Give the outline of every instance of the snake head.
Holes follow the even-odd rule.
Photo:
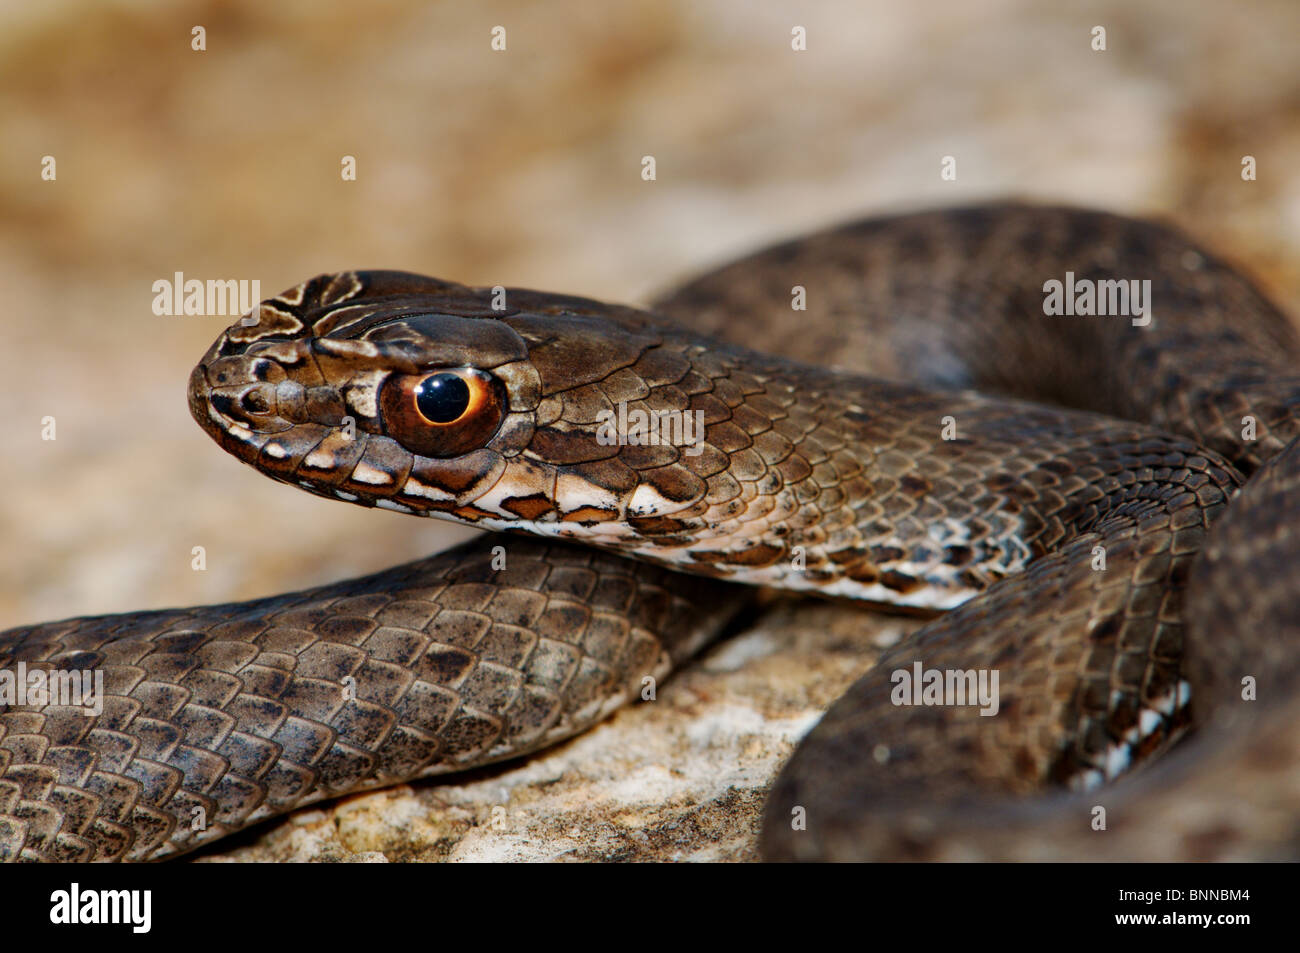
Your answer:
[[[514,289],[477,289],[401,272],[355,272],[319,276],[269,300],[221,335],[191,374],[188,397],[193,417],[225,450],[274,478],[331,498],[425,515],[436,515],[492,529],[522,528],[551,535],[657,536],[667,541],[702,521],[711,477],[721,479],[729,458],[717,441],[747,441],[702,363],[719,360],[686,343],[667,341],[668,325],[652,314],[582,299]],[[685,423],[676,433],[629,440],[619,429],[629,418],[661,420],[675,411]]]

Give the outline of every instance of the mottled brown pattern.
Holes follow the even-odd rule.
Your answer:
[[[329,498],[556,536],[690,572],[948,612],[892,651],[834,707],[792,760],[770,799],[763,847],[770,857],[1023,856],[1087,814],[1094,800],[1015,801],[1050,784],[1097,784],[1174,739],[1190,721],[1188,681],[1203,718],[1224,710],[1224,692],[1277,653],[1236,621],[1250,614],[1238,597],[1213,601],[1236,582],[1196,562],[1221,511],[1238,531],[1212,553],[1250,553],[1269,505],[1228,506],[1239,484],[1300,431],[1299,347],[1284,317],[1241,276],[1169,229],[1101,213],[1004,205],[870,221],[777,247],[717,271],[662,300],[656,313],[519,289],[476,289],[398,271],[323,275],[264,304],[255,325],[236,325],[214,344],[190,378],[193,416],[226,450],[271,476]],[[510,575],[490,571],[491,542],[371,578],[253,604],[58,623],[0,635],[12,659],[85,659],[112,672],[114,700],[93,731],[34,709],[0,712],[0,827],[9,856],[154,856],[186,849],[247,822],[331,794],[509,756],[578,730],[714,633],[747,599],[744,590],[600,555],[509,541]],[[392,410],[391,381],[462,366],[490,374],[503,393],[498,428],[474,451],[438,459]],[[1043,284],[1070,271],[1080,278],[1151,280],[1154,321],[1044,315]],[[974,706],[894,706],[890,673],[913,667],[998,671],[999,714],[983,718]],[[701,440],[640,443],[601,439],[602,418],[631,413],[699,415]],[[333,606],[359,585],[386,613],[383,628],[417,654],[391,658],[365,639],[364,618]],[[557,568],[577,558],[621,596],[608,606]],[[1287,455],[1264,471],[1271,499],[1293,486]],[[186,820],[196,805],[215,821],[199,835]],[[354,703],[339,698],[348,675],[367,687]],[[1269,558],[1286,561],[1294,544],[1273,535]],[[993,820],[1009,833],[1001,850],[982,833]],[[793,287],[806,288],[809,311],[790,314]],[[1025,402],[1027,398],[1073,403],[1078,411]]]
[[[768,802],[762,849],[771,858],[1128,859],[1293,858],[1299,796],[1285,766],[1299,764],[1285,719],[1296,710],[1288,659],[1297,653],[1296,544],[1290,532],[1300,476],[1295,439],[1300,432],[1300,350],[1292,324],[1241,273],[1170,228],[1099,212],[1000,204],[867,221],[776,246],[691,282],[659,301],[660,309],[709,332],[734,335],[735,315],[745,314],[745,336],[789,356],[812,361],[833,353],[838,366],[940,388],[967,388],[1065,404],[1152,424],[1217,451],[1248,475],[1272,458],[1210,535],[1209,558],[1196,561],[1226,486],[1216,478],[1204,482],[1212,454],[1149,457],[1163,501],[1143,492],[1076,540],[1045,526],[1048,549],[1065,548],[924,628],[845,694],[803,744],[781,776]],[[1005,798],[1099,764],[1106,749],[1122,743],[1142,702],[1161,699],[1180,672],[1184,646],[1198,736],[1151,771],[1088,794],[1023,803]],[[892,706],[889,673],[921,659],[928,668],[999,668],[1004,703],[998,717],[982,718],[972,708]],[[1043,283],[1071,271],[1079,278],[1151,280],[1152,324],[1136,328],[1126,318],[1043,315]],[[1188,717],[1178,711],[1134,744],[1134,755],[1150,753]],[[1241,699],[1241,678],[1259,678],[1273,689],[1256,704]],[[790,288],[807,286],[809,314],[789,321]],[[996,472],[985,483],[992,492],[1018,492],[1021,485]],[[1090,828],[1098,805],[1110,811],[1109,835]],[[1106,548],[1107,570],[1092,571],[1093,545]],[[807,830],[791,830],[793,808],[807,811]],[[1069,469],[1054,461],[1044,467],[1068,480]]]
[[[1158,614],[1184,617],[1197,730],[1190,739],[1156,762],[1106,788],[1081,794],[1014,801],[997,793],[1008,787],[1032,790],[1033,765],[1020,738],[956,709],[898,709],[879,701],[881,677],[869,674],[840,699],[788,763],[770,797],[762,850],[772,859],[1050,860],[1295,861],[1300,799],[1300,697],[1294,690],[1300,658],[1300,581],[1290,569],[1296,564],[1295,522],[1300,518],[1300,443],[1293,442],[1254,477],[1211,530],[1185,587],[1164,595]],[[1081,672],[1104,692],[1174,654],[1174,646],[1158,641],[1144,647],[1143,619],[1131,610],[1101,626],[1087,604],[1133,603],[1132,577],[1122,577],[1115,588],[1070,566],[1070,550],[1039,563],[1018,580],[1001,586],[917,633],[917,646],[878,663],[877,672],[923,652],[928,662],[972,665],[994,646],[1015,650],[1018,662],[1033,661],[1037,679]],[[810,811],[807,831],[790,832],[787,813],[796,803]],[[1116,542],[1129,551],[1146,545],[1131,530]],[[1089,648],[1073,636],[1089,627],[1099,647]],[[883,744],[891,755],[883,764],[871,756]],[[1244,697],[1244,678],[1256,684],[1255,698]],[[1093,829],[1099,808],[1105,812],[1105,830]],[[972,648],[950,638],[960,630]],[[942,755],[928,741],[943,737]],[[1055,665],[1040,663],[1045,648]]]
[[[593,551],[523,539],[507,542],[504,569],[494,569],[493,538],[370,576],[308,591],[239,604],[78,619],[8,630],[0,641],[0,669],[43,666],[103,671],[107,696],[101,715],[90,717],[72,706],[6,707],[0,714],[0,860],[151,860],[181,853],[263,819],[323,798],[512,757],[577,733],[641,691],[644,677],[663,678],[748,599],[745,589],[720,594],[716,584],[653,570]]]

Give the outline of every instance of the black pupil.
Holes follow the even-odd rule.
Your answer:
[[[416,393],[416,400],[419,411],[427,419],[436,423],[449,423],[460,417],[468,407],[470,395],[469,388],[462,378],[453,373],[440,373],[432,376],[422,382]]]

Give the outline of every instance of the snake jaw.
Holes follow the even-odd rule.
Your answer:
[[[443,459],[413,453],[387,432],[379,410],[378,392],[393,373],[417,370],[405,355],[367,341],[313,340],[256,345],[241,354],[212,357],[223,349],[220,341],[194,370],[188,383],[191,413],[203,429],[236,457],[284,482],[291,482],[321,496],[477,524],[488,518],[530,522],[554,515],[555,469],[521,455],[532,436],[537,380],[526,365],[507,366],[505,374],[508,409],[486,447]],[[322,381],[321,387],[307,387],[303,382]]]

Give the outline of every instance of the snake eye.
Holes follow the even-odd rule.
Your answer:
[[[440,424],[452,423],[459,419],[469,407],[471,395],[469,387],[461,377],[451,372],[442,372],[426,378],[414,388],[417,411],[431,423]]]
[[[430,457],[446,457],[459,455],[481,447],[496,433],[504,416],[506,397],[503,386],[497,378],[473,368],[460,368],[419,375],[393,375],[381,388],[380,399],[384,432],[414,453]]]

